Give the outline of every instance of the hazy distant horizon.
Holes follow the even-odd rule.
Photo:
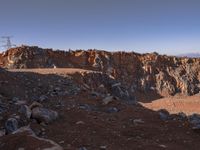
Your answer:
[[[199,18],[200,14],[200,0],[170,0],[166,1],[162,0],[103,0],[47,0],[38,1],[40,0],[0,0],[0,16],[1,20],[0,29],[0,36],[13,35],[12,43],[19,45],[23,44],[30,45],[34,45],[45,48],[62,49],[101,49],[109,51],[115,51],[119,50],[130,51],[134,51],[140,53],[154,52],[155,51],[161,54],[176,55],[186,53],[200,53],[200,22]]]

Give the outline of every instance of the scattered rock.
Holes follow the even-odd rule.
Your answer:
[[[87,104],[81,104],[80,103],[79,108],[87,111],[97,111],[98,110],[95,106]]]
[[[192,127],[193,130],[199,130],[200,128],[200,115],[198,114],[194,114],[190,116],[189,115],[188,120],[189,122]]]
[[[0,137],[4,136],[5,134],[5,130],[0,130]]]
[[[18,144],[24,147],[30,147],[30,143],[34,145],[31,145],[31,148],[34,149],[40,149],[41,145],[46,145],[46,148],[42,149],[43,150],[63,150],[63,148],[59,145],[53,141],[51,140],[37,137],[29,126],[25,126],[25,127],[20,128],[14,132],[13,133],[12,138],[15,138],[16,141],[21,144]],[[8,139],[8,142],[3,146],[8,147],[9,144],[13,144],[9,141]],[[24,139],[28,139],[24,141],[22,141],[19,137],[18,139],[19,135]],[[34,144],[33,143],[30,142],[33,141],[38,141],[36,142]],[[24,134],[21,134],[22,133]]]
[[[98,93],[98,92],[92,91],[91,94],[92,97],[97,97],[101,95]]]
[[[114,107],[109,107],[106,111],[106,112],[111,113],[115,113],[120,111],[118,108]]]

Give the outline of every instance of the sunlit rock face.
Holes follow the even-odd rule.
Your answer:
[[[196,58],[183,58],[163,55],[159,55],[156,53],[140,54],[132,52],[110,52],[99,50],[90,50],[86,51],[82,50],[72,51],[55,51],[51,49],[43,49],[38,47],[20,46],[22,47],[13,48],[1,54],[0,55],[0,67],[12,69],[13,68],[67,68],[80,68],[98,71],[105,73],[120,81],[130,92],[135,93],[145,93],[154,92],[162,96],[166,96],[178,94],[189,95],[193,95],[199,92],[200,88],[200,83],[199,85],[200,77],[200,59]]]

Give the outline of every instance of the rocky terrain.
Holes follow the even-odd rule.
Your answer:
[[[117,149],[122,150],[141,149],[154,150],[167,149],[171,150],[178,149],[199,149],[200,144],[199,140],[200,120],[200,111],[198,108],[199,103],[200,79],[200,59],[194,58],[178,58],[170,56],[160,55],[156,53],[144,54],[139,54],[132,52],[110,52],[94,50],[82,51],[84,50],[70,51],[57,51],[35,47],[22,46],[17,48],[13,48],[5,52],[0,54],[0,149],[13,150],[60,150],[64,149],[69,150],[110,150]]]

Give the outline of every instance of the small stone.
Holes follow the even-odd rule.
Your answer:
[[[105,150],[107,147],[108,146],[100,146],[100,150]]]
[[[14,103],[20,100],[19,99],[18,97],[13,97],[12,99],[12,103],[13,101]]]
[[[15,105],[22,105],[26,104],[26,101],[24,100],[17,100],[19,101],[15,102]]]
[[[47,123],[47,124],[50,123],[58,118],[58,113],[56,111],[50,110],[49,110],[45,108],[35,107],[37,108],[32,109],[32,118],[38,120],[36,121]]]
[[[107,112],[110,113],[114,113],[119,112],[119,109],[115,107],[111,107],[107,109]]]
[[[143,124],[145,122],[141,119],[135,119],[133,120],[134,124]]]
[[[198,124],[194,126],[193,125],[192,130],[200,130],[200,124]]]
[[[85,124],[85,122],[81,121],[79,121],[75,123],[78,125],[83,124]]]

